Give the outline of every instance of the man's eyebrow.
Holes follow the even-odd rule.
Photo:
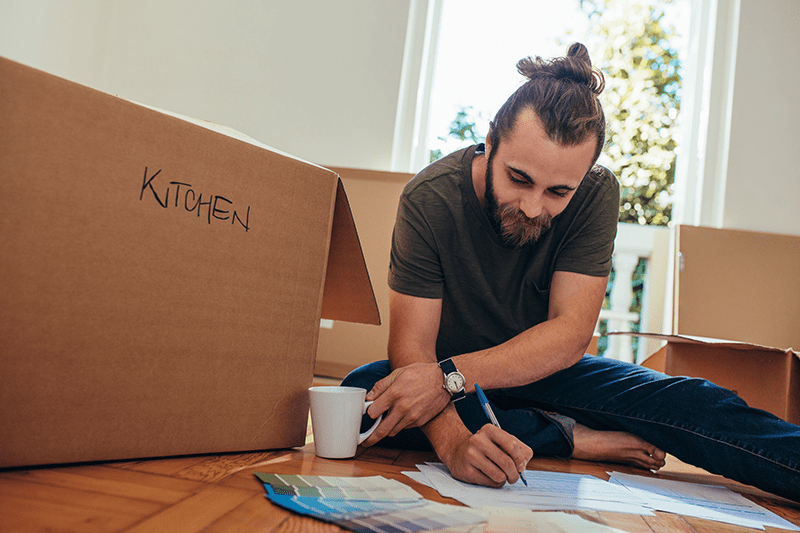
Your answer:
[[[517,174],[521,177],[527,182],[533,185],[534,181],[525,171],[514,167],[510,165],[507,165],[507,168]],[[569,185],[563,184],[549,187],[550,190],[554,190],[573,191],[577,188]]]
[[[507,168],[515,173],[519,175],[526,181],[531,184],[533,184],[534,180],[524,171],[520,169],[514,167],[510,165],[507,165]]]

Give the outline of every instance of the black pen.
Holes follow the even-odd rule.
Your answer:
[[[476,382],[475,384],[475,390],[482,408],[487,417],[494,426],[502,430],[495,416],[487,399],[482,390]],[[519,474],[520,478],[526,486],[528,485],[527,481],[524,476],[524,475],[521,471]]]

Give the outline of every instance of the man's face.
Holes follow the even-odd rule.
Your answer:
[[[533,218],[529,218],[520,209],[509,204],[499,205],[494,189],[492,166],[496,152],[492,152],[489,156],[486,174],[486,190],[484,198],[485,209],[495,230],[507,245],[514,247],[519,247],[538,240],[542,232],[550,227],[552,219],[550,215],[543,213]]]
[[[562,146],[549,139],[533,111],[527,110],[521,113],[513,130],[497,147],[492,147],[488,138],[487,145],[488,158],[485,181],[484,207],[495,228],[508,245],[518,247],[536,241],[550,225],[553,218],[565,209],[593,162],[597,139],[593,136],[577,146]]]

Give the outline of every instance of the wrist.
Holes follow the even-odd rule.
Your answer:
[[[457,413],[451,402],[441,413],[422,428],[425,434],[438,457],[442,462],[448,465],[455,452],[458,445],[473,435],[463,423]]]

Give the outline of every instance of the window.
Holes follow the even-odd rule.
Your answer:
[[[620,221],[665,226],[670,220],[676,157],[679,153],[678,118],[681,95],[681,62],[685,56],[690,6],[688,0],[571,0],[557,3],[545,0],[500,0],[491,4],[474,0],[441,0],[440,24],[431,87],[426,145],[432,160],[468,144],[482,141],[488,130],[488,123],[496,111],[523,80],[515,68],[517,60],[530,54],[546,58],[564,55],[569,44],[576,41],[585,43],[595,64],[605,72],[607,87],[603,97],[609,128],[607,149],[599,162],[615,171],[623,187]]]

